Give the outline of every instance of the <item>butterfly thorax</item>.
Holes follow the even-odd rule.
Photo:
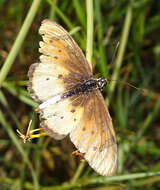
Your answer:
[[[95,89],[97,89],[102,90],[105,85],[107,84],[107,80],[105,78],[93,79],[95,78],[90,78],[90,79],[82,81],[82,82],[75,85],[74,88],[68,91],[63,94],[63,98],[65,98],[80,94],[88,93],[94,90]]]

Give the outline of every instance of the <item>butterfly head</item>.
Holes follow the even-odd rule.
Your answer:
[[[99,78],[98,80],[97,78],[97,85],[100,90],[102,90],[107,83],[107,79],[103,78]]]

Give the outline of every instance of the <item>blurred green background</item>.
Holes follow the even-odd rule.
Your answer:
[[[154,0],[40,0],[0,0],[0,130],[0,190],[40,189],[43,190],[83,189],[92,190],[96,189],[101,190],[140,189],[153,190],[160,189],[160,113],[159,115],[160,107],[160,1]],[[103,177],[98,175],[86,164],[78,158],[70,155],[75,149],[68,137],[60,142],[48,137],[33,140],[24,144],[22,140],[18,136],[16,131],[17,127],[21,132],[25,133],[31,118],[33,121],[32,128],[39,128],[39,120],[34,110],[37,105],[31,98],[26,88],[28,67],[33,63],[38,61],[40,55],[38,51],[40,36],[38,32],[41,22],[44,18],[49,18],[57,22],[73,34],[73,36],[84,52],[88,50],[87,58],[94,66],[94,74],[97,76],[103,76],[109,79],[116,80],[119,82],[109,82],[107,87],[103,93],[109,108],[113,121],[116,133],[119,149],[118,166],[117,173],[112,177]],[[124,84],[126,81],[139,88],[144,89],[142,93]],[[112,62],[118,41],[120,44]]]

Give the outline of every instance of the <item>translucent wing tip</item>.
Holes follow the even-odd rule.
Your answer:
[[[89,150],[85,155],[85,157],[89,164],[95,171],[101,175],[106,176],[111,176],[116,172],[117,166],[117,144],[114,144],[114,145],[104,149],[101,151],[98,150],[93,153],[92,154]]]
[[[55,22],[48,19],[46,19],[42,21],[41,24],[40,29],[39,27],[39,32],[42,36],[42,34],[47,34],[45,33],[49,34],[52,34],[54,31],[54,27],[56,26],[60,27],[60,25],[59,25]]]

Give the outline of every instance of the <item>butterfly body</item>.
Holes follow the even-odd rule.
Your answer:
[[[112,120],[103,97],[100,91],[106,85],[107,81],[106,79],[102,78],[97,79],[93,78],[92,67],[91,69],[82,51],[65,29],[56,23],[49,20],[44,20],[38,32],[42,35],[43,41],[40,42],[40,48],[39,50],[41,54],[39,63],[32,64],[28,72],[29,80],[28,90],[29,90],[33,98],[40,104],[37,110],[40,113],[41,125],[49,135],[55,139],[60,140],[68,135],[75,146],[84,157],[92,168],[101,175],[108,176],[113,175],[117,167],[117,146],[115,134],[113,127]]]
[[[65,98],[70,97],[76,95],[82,94],[85,93],[85,94],[91,92],[95,89],[99,89],[102,90],[102,89],[107,82],[106,83],[106,79],[102,78],[96,79],[90,78],[90,79],[82,81],[82,82],[75,85],[72,90],[71,90],[67,92],[62,95],[62,99]]]

